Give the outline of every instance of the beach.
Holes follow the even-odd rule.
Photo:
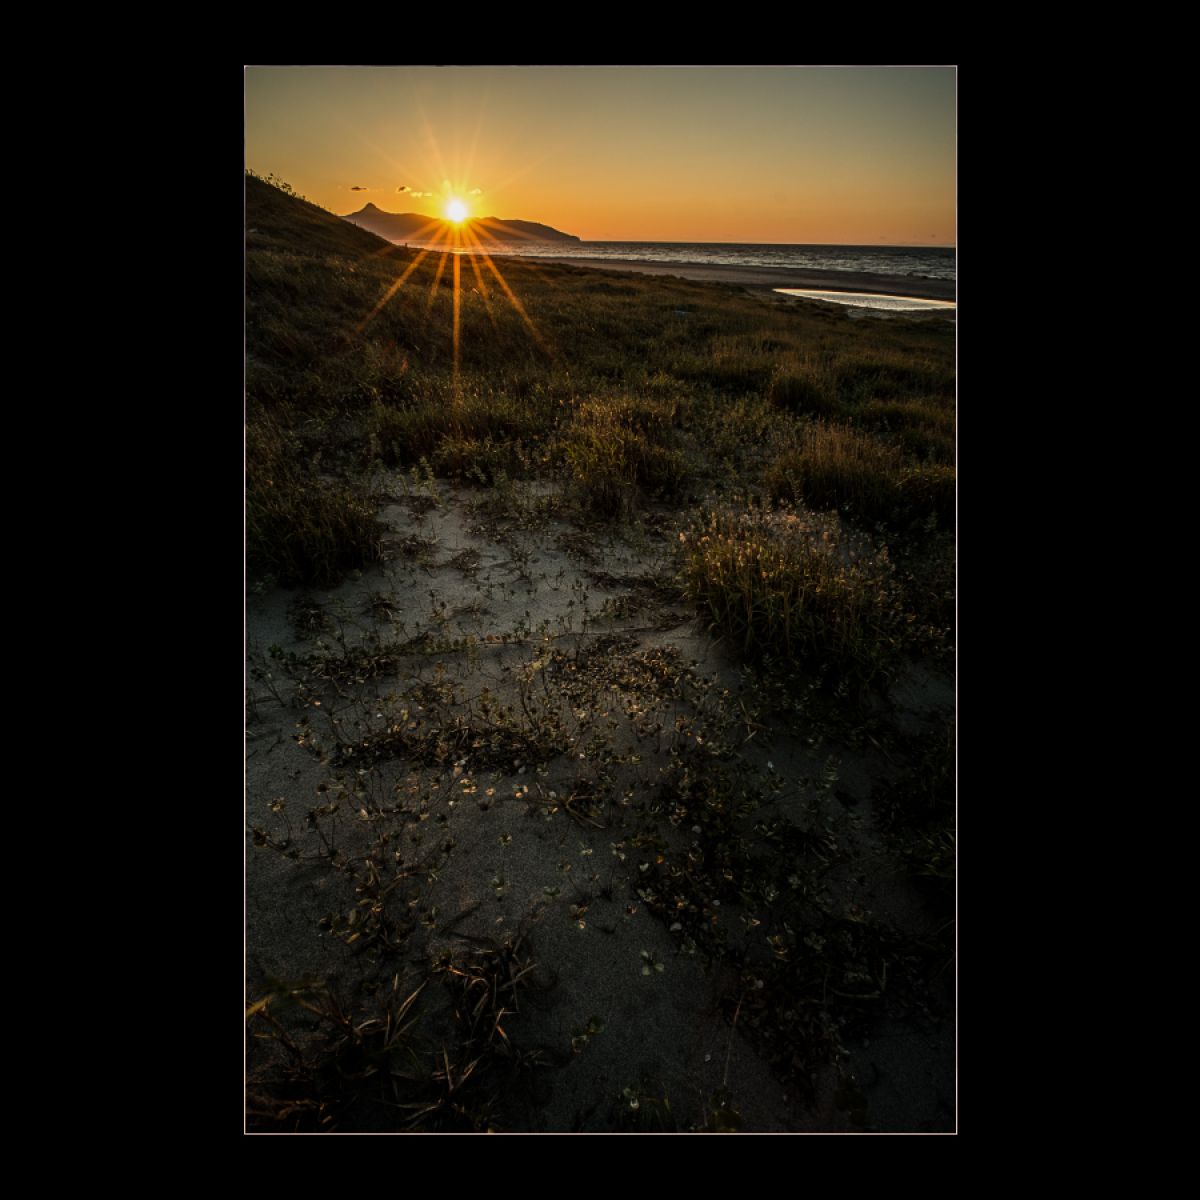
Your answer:
[[[246,608],[245,887],[246,1129],[253,1133],[951,1132],[956,1128],[955,707],[956,330],[950,319],[868,319],[773,293],[772,287],[952,289],[954,284],[892,273],[887,259],[810,266],[686,261],[705,246],[676,248],[680,263],[601,260],[496,257],[493,264],[395,245],[250,175],[246,180]]]
[[[539,256],[526,261],[639,273],[645,275],[673,277],[704,282],[718,282],[758,289],[793,288],[810,288],[837,291],[872,292],[885,295],[952,301],[956,299],[955,281],[864,272],[828,271],[808,268],[764,267],[724,265],[658,264],[626,260]]]

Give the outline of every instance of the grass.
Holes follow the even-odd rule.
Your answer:
[[[332,586],[350,571],[381,560],[383,525],[377,520],[376,507],[365,488],[344,480],[321,477],[298,443],[269,418],[256,421],[247,431],[247,470],[246,511],[247,565],[252,576],[273,578],[282,585]]]
[[[488,484],[499,475],[556,478],[570,483],[580,504],[598,516],[624,521],[654,498],[678,502],[699,478],[841,511],[844,517],[900,525],[934,516],[944,527],[951,512],[952,474],[917,468],[953,468],[953,331],[927,324],[880,323],[874,328],[806,307],[772,305],[702,285],[627,277],[619,282],[598,280],[594,271],[516,261],[503,267],[520,309],[513,307],[488,272],[463,265],[457,369],[452,337],[454,302],[440,258],[391,245],[253,179],[247,179],[247,335],[247,426],[272,419],[289,429],[307,421],[331,450],[341,446],[356,469],[370,462],[406,466],[425,459],[443,476]],[[289,539],[295,504],[284,504],[280,520],[263,525],[263,540]],[[798,442],[796,420],[817,422]]]
[[[824,416],[838,416],[843,411],[835,391],[831,387],[829,381],[819,372],[791,369],[780,371],[773,376],[768,392],[769,401],[777,408],[798,414]]]
[[[540,396],[515,396],[476,386],[454,388],[434,383],[421,388],[421,396],[400,404],[375,403],[366,416],[373,453],[387,465],[407,465],[425,458],[450,468],[461,467],[464,445],[489,448],[493,456],[501,447],[511,462],[520,457],[521,449],[534,453],[554,415],[551,407]],[[459,473],[454,469],[446,469],[447,474]]]
[[[765,481],[772,500],[802,501],[812,508],[822,511],[835,510],[852,519],[871,524],[893,517],[896,510],[894,477],[901,468],[903,460],[899,452],[873,438],[846,427],[822,423],[809,427],[799,447],[776,460],[768,470]]]
[[[865,527],[881,524],[902,528],[919,522],[946,529],[954,526],[956,479],[954,467],[936,463],[909,464],[902,449],[849,426],[816,422],[803,432],[799,445],[786,451],[771,463],[765,474],[765,487],[772,501],[801,502],[818,511],[835,511]]]
[[[669,403],[619,396],[586,401],[579,405],[574,420],[563,438],[565,453],[582,504],[591,512],[610,518],[629,518],[643,497],[651,495],[670,500],[679,496],[689,473],[688,458],[667,443],[677,409]]]
[[[493,1132],[501,1097],[542,1064],[541,1056],[517,1051],[500,1024],[509,1014],[521,1012],[521,992],[529,990],[533,964],[526,943],[521,939],[501,946],[481,948],[459,958],[443,958],[403,981],[397,973],[390,988],[349,1002],[328,985],[298,986],[279,985],[249,1005],[247,1018],[256,1049],[248,1089],[248,1128],[255,1132],[336,1132],[344,1128],[360,1131]]]
[[[865,686],[884,673],[897,654],[899,640],[892,568],[885,551],[858,549],[845,539],[837,523],[814,517],[752,509],[711,513],[706,521],[682,535],[684,588],[715,628],[749,657],[801,662],[822,674],[836,674]]]
[[[745,1102],[719,1073],[693,1096],[660,1071],[599,1065],[638,1025],[577,995],[568,957],[545,963],[530,948],[531,911],[513,936],[484,937],[521,887],[537,898],[537,946],[576,944],[595,954],[651,920],[661,941],[638,941],[626,964],[631,987],[666,987],[690,958],[706,964],[722,1044],[747,1039],[789,1093],[814,1104],[831,1075],[844,1113],[869,1120],[847,1063],[851,1036],[937,1008],[931,982],[953,954],[953,737],[937,719],[896,711],[891,685],[916,665],[944,680],[954,654],[954,329],[941,321],[872,321],[707,285],[516,261],[499,264],[521,308],[462,260],[456,350],[451,262],[389,245],[260,180],[247,179],[246,568],[292,643],[255,658],[247,713],[253,724],[249,782],[255,889],[292,879],[280,912],[317,910],[322,969],[290,983],[254,968],[249,999],[249,1126],[255,1130],[479,1131],[528,1128],[546,1098],[546,1072],[567,1071],[581,1095],[578,1128],[621,1130],[741,1129]],[[856,878],[883,870],[919,889],[935,933],[899,929],[861,903]],[[705,626],[717,634],[721,679],[689,665]],[[857,809],[838,764],[855,754],[872,802]],[[539,846],[527,878],[512,862],[523,837]],[[863,859],[860,819],[878,836],[880,861]],[[359,570],[365,577],[335,602],[319,595]],[[400,576],[420,581],[416,600],[396,589]]]

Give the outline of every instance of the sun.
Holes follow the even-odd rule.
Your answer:
[[[467,218],[468,212],[467,206],[461,199],[455,198],[451,198],[447,203],[445,209],[446,218],[456,223],[460,223]]]

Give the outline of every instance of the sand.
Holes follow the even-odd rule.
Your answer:
[[[955,301],[957,294],[956,281],[862,272],[827,271],[816,269],[663,263],[650,263],[631,260],[597,259],[569,257],[539,257],[531,261],[617,271],[625,271],[655,276],[669,276],[703,282],[717,282],[759,289],[790,288],[815,288],[836,291],[872,292],[884,295]]]
[[[651,511],[638,531],[578,529],[551,486],[510,483],[506,492],[413,482],[396,471],[378,480],[395,553],[390,561],[330,589],[257,591],[248,598],[247,631],[251,668],[247,763],[247,823],[293,841],[301,861],[251,844],[247,866],[248,1003],[291,981],[325,979],[350,998],[382,969],[327,927],[328,916],[353,911],[360,898],[345,875],[320,861],[318,837],[304,814],[335,793],[342,808],[332,835],[346,859],[362,863],[383,834],[407,861],[432,854],[426,879],[413,879],[411,909],[397,897],[394,915],[414,922],[402,954],[385,966],[411,989],[438,952],[462,953],[527,937],[540,984],[504,1023],[516,1046],[547,1056],[527,1095],[508,1097],[507,1127],[533,1132],[609,1129],[627,1100],[668,1096],[678,1129],[702,1128],[724,1088],[748,1130],[757,1132],[948,1131],[954,1125],[953,1025],[894,1019],[846,1045],[845,1075],[861,1091],[865,1115],[853,1117],[831,1067],[819,1076],[813,1105],[780,1084],[750,1033],[755,1016],[753,984],[728,963],[709,967],[684,930],[654,917],[638,892],[655,883],[654,854],[636,840],[646,823],[638,805],[654,795],[683,720],[706,738],[725,727],[722,714],[746,685],[736,663],[672,594],[672,512]],[[875,912],[915,933],[926,929],[920,906],[870,827],[872,794],[891,767],[873,748],[814,742],[808,731],[765,717],[738,753],[767,796],[761,814],[833,828],[853,864],[825,880],[849,911]],[[387,726],[402,711],[422,723],[446,703],[459,715],[485,690],[523,715],[575,677],[589,680],[568,720],[569,752],[544,762],[479,762],[480,751],[465,742],[453,766],[394,760],[357,771],[330,759],[336,727],[352,740]],[[415,647],[388,673],[329,684],[286,664],[286,657],[400,642]],[[950,681],[911,679],[901,708],[917,729],[953,706]],[[762,938],[736,904],[712,910],[739,952],[763,959]],[[598,736],[642,757],[638,765],[593,766]],[[596,816],[588,817],[588,781],[615,778],[596,793]],[[663,837],[686,842],[692,834],[662,821]],[[818,782],[833,763],[838,769],[836,792]],[[417,647],[416,635],[446,640],[444,649]],[[664,664],[682,685],[655,682]],[[729,1019],[734,1001],[744,1002],[739,1026]],[[649,722],[667,731],[657,740],[642,729]],[[445,990],[436,980],[424,1004]],[[582,810],[563,808],[573,793]],[[262,1067],[256,1044],[250,1070]]]

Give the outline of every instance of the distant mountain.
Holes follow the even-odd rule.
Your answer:
[[[368,202],[360,211],[345,215],[343,219],[393,242],[432,241],[455,229],[472,229],[485,247],[492,240],[511,242],[529,241],[578,243],[582,239],[537,222],[490,217],[472,218],[457,226],[446,220],[415,213],[389,213]]]

